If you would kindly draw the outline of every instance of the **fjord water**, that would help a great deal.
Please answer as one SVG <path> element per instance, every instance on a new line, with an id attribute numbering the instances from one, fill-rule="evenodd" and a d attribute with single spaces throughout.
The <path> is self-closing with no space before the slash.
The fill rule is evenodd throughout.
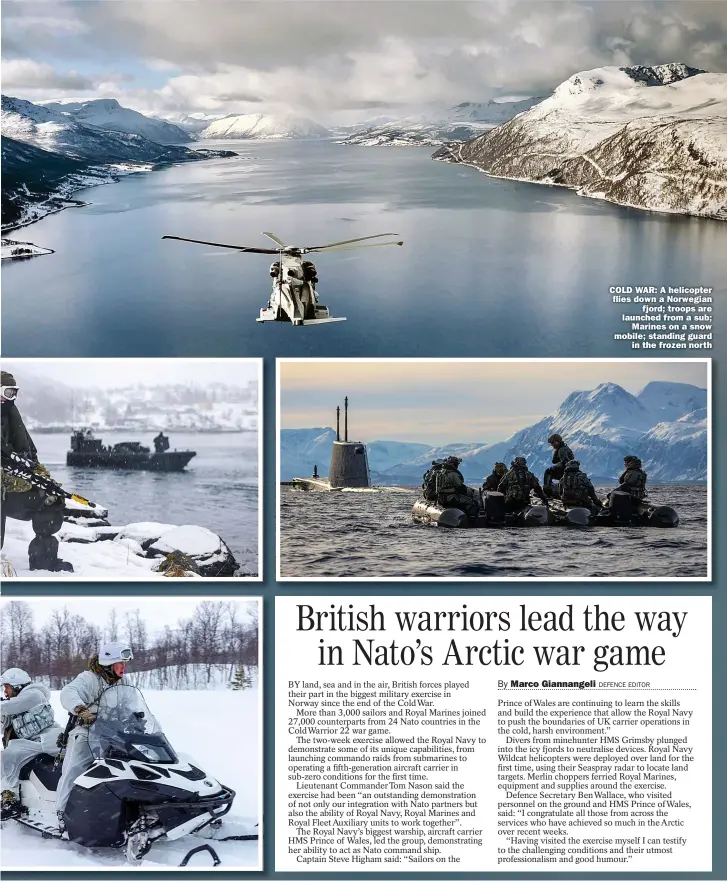
<path id="1" fill-rule="evenodd" d="M 178 525 L 190 524 L 205 527 L 223 538 L 240 565 L 237 576 L 258 574 L 258 470 L 257 433 L 170 433 L 171 449 L 197 451 L 196 455 L 184 471 L 171 473 L 66 467 L 66 452 L 69 447 L 69 435 L 65 433 L 34 434 L 39 458 L 67 490 L 80 494 L 108 509 L 110 523 L 115 526 L 150 521 Z M 137 439 L 151 448 L 152 432 L 146 438 L 127 432 L 107 432 L 102 435 L 104 444 L 112 444 Z"/>
<path id="2" fill-rule="evenodd" d="M 583 198 L 563 189 L 489 178 L 471 168 L 431 161 L 431 148 L 345 147 L 328 142 L 203 142 L 237 151 L 237 158 L 199 162 L 132 176 L 75 194 L 92 205 L 62 211 L 13 235 L 56 250 L 56 254 L 2 264 L 3 351 L 6 356 L 540 356 L 632 356 L 629 344 L 612 340 L 613 333 L 624 330 L 608 289 L 614 285 L 708 285 L 724 291 L 727 274 L 727 225 L 716 221 L 648 213 Z M 316 255 L 321 301 L 348 322 L 308 328 L 254 322 L 269 293 L 268 265 L 274 258 L 160 239 L 165 233 L 250 246 L 268 246 L 260 231 L 271 230 L 289 244 L 317 245 L 382 232 L 397 232 L 405 245 Z M 651 356 L 708 355 L 709 351 L 652 351 Z M 727 323 L 717 304 L 715 337 Z"/>
<path id="3" fill-rule="evenodd" d="M 447 529 L 413 524 L 410 511 L 419 489 L 387 488 L 329 493 L 295 491 L 282 486 L 280 493 L 280 573 L 283 578 L 440 578 L 587 578 L 630 579 L 703 578 L 707 576 L 707 485 L 653 485 L 648 496 L 654 503 L 674 506 L 681 519 L 677 529 L 639 528 L 571 528 Z M 609 488 L 596 487 L 601 499 Z M 310 525 L 316 524 L 312 539 Z"/>

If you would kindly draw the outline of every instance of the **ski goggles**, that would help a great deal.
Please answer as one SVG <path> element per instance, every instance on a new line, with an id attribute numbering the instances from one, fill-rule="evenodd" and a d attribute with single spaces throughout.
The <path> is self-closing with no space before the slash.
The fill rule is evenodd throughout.
<path id="1" fill-rule="evenodd" d="M 16 399 L 19 391 L 19 386 L 2 386 L 1 389 L 2 398 L 9 401 Z"/>
<path id="2" fill-rule="evenodd" d="M 127 662 L 133 659 L 133 654 L 131 649 L 127 648 L 120 651 L 119 656 L 121 662 Z"/>

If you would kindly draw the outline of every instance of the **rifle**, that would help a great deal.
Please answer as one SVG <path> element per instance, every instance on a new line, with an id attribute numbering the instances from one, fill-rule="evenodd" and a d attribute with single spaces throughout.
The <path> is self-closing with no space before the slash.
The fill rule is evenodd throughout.
<path id="1" fill-rule="evenodd" d="M 2 470 L 13 476 L 21 478 L 37 488 L 43 490 L 50 495 L 58 496 L 72 500 L 86 506 L 95 507 L 94 503 L 81 496 L 67 491 L 57 482 L 50 477 L 39 474 L 34 471 L 36 464 L 17 453 L 3 448 L 1 456 L 1 462 Z"/>

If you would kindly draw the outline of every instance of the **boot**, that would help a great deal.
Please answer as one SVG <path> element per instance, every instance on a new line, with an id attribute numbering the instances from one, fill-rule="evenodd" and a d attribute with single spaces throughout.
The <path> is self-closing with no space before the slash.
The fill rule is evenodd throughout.
<path id="1" fill-rule="evenodd" d="M 53 572 L 74 572 L 74 567 L 68 562 L 64 561 L 58 557 L 59 542 L 54 536 L 36 536 L 30 543 L 28 548 L 29 566 L 30 570 L 47 570 Z"/>
<path id="2" fill-rule="evenodd" d="M 19 817 L 23 812 L 21 804 L 16 794 L 12 791 L 5 789 L 2 793 L 0 807 L 0 820 L 6 820 Z"/>

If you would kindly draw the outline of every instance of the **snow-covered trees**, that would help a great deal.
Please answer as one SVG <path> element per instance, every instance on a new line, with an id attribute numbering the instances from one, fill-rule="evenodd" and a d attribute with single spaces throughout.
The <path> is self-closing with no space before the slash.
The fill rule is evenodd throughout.
<path id="1" fill-rule="evenodd" d="M 230 685 L 234 688 L 245 688 L 257 679 L 258 653 L 258 613 L 256 604 L 232 601 L 202 601 L 189 619 L 181 619 L 174 625 L 161 625 L 144 617 L 142 608 L 120 615 L 115 608 L 110 610 L 103 628 L 88 621 L 81 615 L 73 614 L 64 606 L 55 607 L 40 628 L 35 626 L 32 607 L 24 601 L 9 601 L 3 604 L 0 614 L 0 664 L 1 668 L 22 667 L 34 678 L 40 678 L 57 690 L 87 666 L 88 658 L 95 653 L 101 640 L 127 640 L 133 648 L 134 658 L 128 673 L 130 682 L 145 688 L 199 689 Z"/>

